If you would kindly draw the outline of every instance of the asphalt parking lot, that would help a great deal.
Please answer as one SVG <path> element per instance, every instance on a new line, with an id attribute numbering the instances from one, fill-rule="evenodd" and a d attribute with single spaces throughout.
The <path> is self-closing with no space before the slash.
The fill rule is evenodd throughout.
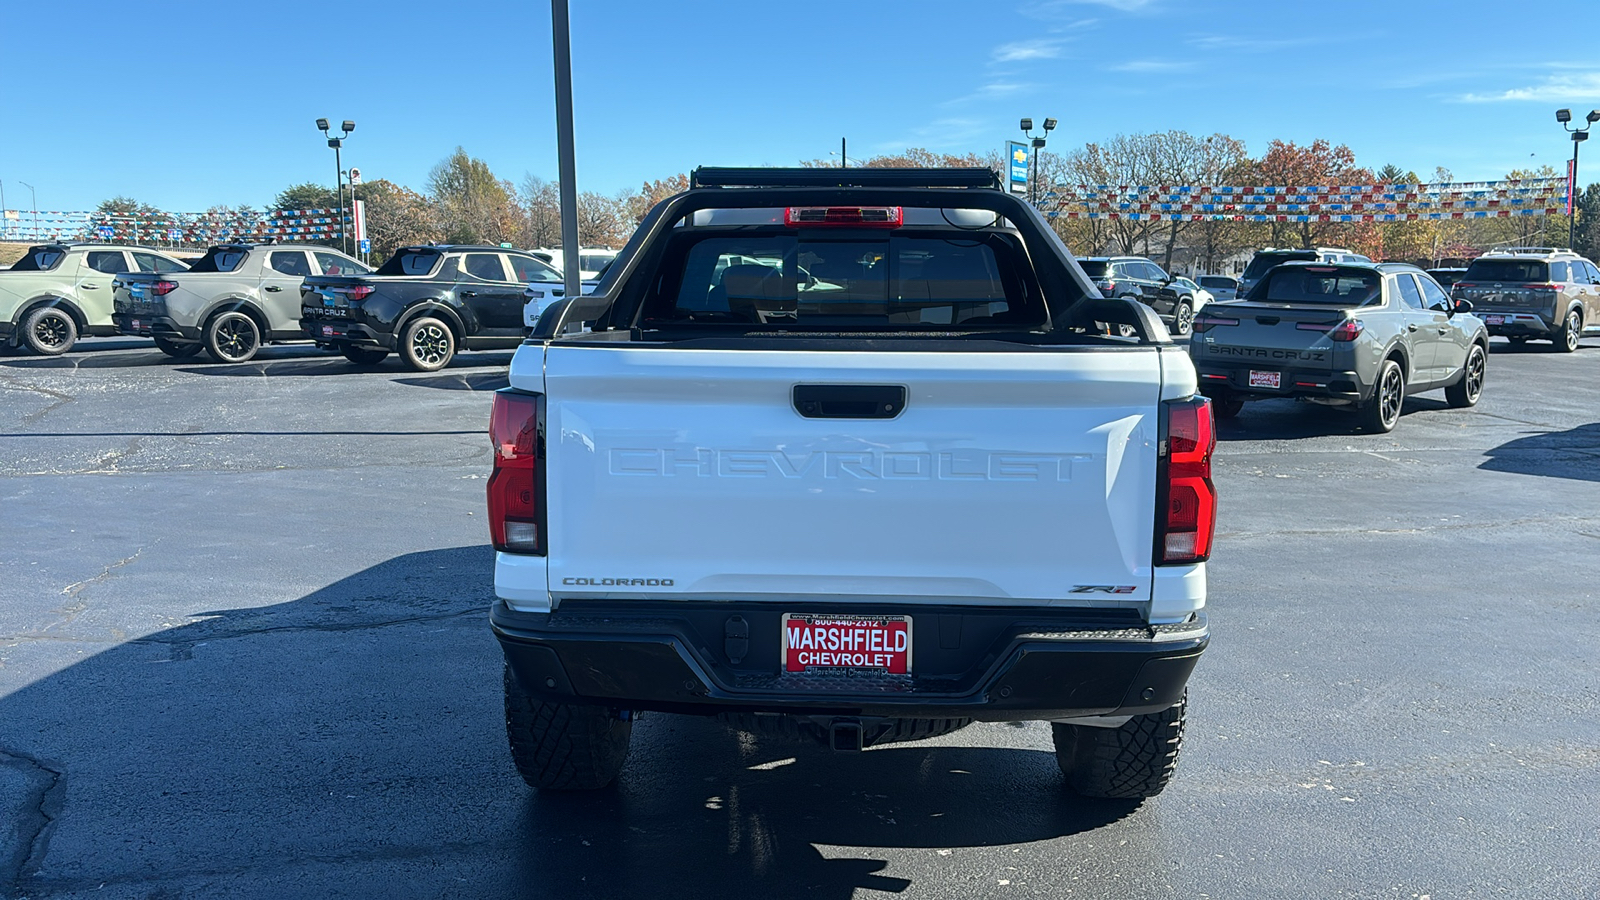
<path id="1" fill-rule="evenodd" d="M 1173 786 L 1142 806 L 1079 801 L 1064 793 L 1045 725 L 976 725 L 939 740 L 847 755 L 735 736 L 713 722 L 657 715 L 641 719 L 620 784 L 596 796 L 542 795 L 523 787 L 507 757 L 500 704 L 500 655 L 485 622 L 492 566 L 483 517 L 488 391 L 502 385 L 510 353 L 463 353 L 447 371 L 422 377 L 390 361 L 373 373 L 303 347 L 273 347 L 245 366 L 167 359 L 145 341 L 101 339 L 61 358 L 0 356 L 0 891 L 19 897 L 875 897 L 1594 897 L 1600 889 L 1600 590 L 1600 339 L 1569 355 L 1495 343 L 1483 403 L 1473 411 L 1447 410 L 1440 392 L 1412 399 L 1393 435 L 1352 434 L 1350 415 L 1282 400 L 1252 405 L 1220 431 L 1221 534 L 1210 570 L 1213 643 L 1194 678 L 1186 748 Z"/>

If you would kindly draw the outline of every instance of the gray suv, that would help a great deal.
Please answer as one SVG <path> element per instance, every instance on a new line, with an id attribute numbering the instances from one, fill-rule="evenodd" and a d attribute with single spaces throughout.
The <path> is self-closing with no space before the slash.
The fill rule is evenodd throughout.
<path id="1" fill-rule="evenodd" d="M 1175 279 L 1148 258 L 1128 256 L 1083 258 L 1078 261 L 1085 272 L 1107 298 L 1122 298 L 1136 300 L 1150 306 L 1169 326 L 1174 335 L 1190 335 L 1196 306 L 1193 290 L 1174 283 Z"/>
<path id="2" fill-rule="evenodd" d="M 1451 292 L 1454 298 L 1469 300 L 1491 334 L 1505 336 L 1514 344 L 1522 344 L 1531 339 L 1550 340 L 1557 351 L 1574 352 L 1585 332 L 1600 328 L 1600 272 L 1593 263 L 1570 250 L 1538 247 L 1518 247 L 1493 251 L 1473 261 Z"/>

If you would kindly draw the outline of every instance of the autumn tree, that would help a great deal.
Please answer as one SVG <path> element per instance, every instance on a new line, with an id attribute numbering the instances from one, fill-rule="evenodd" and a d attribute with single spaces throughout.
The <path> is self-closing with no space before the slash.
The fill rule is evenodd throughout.
<path id="1" fill-rule="evenodd" d="M 1344 183 L 1372 181 L 1371 174 L 1356 169 L 1354 153 L 1345 145 L 1332 146 L 1326 139 L 1318 139 L 1306 146 L 1279 140 L 1270 141 L 1267 151 L 1253 166 L 1254 183 L 1259 186 L 1307 187 L 1314 186 L 1332 186 Z M 1340 231 L 1336 223 L 1316 221 L 1314 215 L 1309 222 L 1273 222 L 1270 230 L 1272 245 L 1284 246 L 1292 239 L 1308 249 L 1327 242 L 1331 235 Z"/>
<path id="2" fill-rule="evenodd" d="M 530 248 L 558 248 L 561 242 L 560 203 L 559 185 L 554 182 L 543 179 L 530 173 L 525 176 L 518 194 L 524 217 L 521 245 Z"/>
<path id="3" fill-rule="evenodd" d="M 312 182 L 307 182 L 288 187 L 277 194 L 271 207 L 273 211 L 285 210 L 336 209 L 339 205 L 339 196 L 335 190 Z"/>
<path id="4" fill-rule="evenodd" d="M 365 207 L 366 231 L 371 244 L 372 259 L 379 263 L 388 258 L 399 247 L 443 240 L 443 233 L 433 205 L 428 198 L 410 188 L 379 178 L 354 187 L 355 196 L 363 201 Z"/>
<path id="5" fill-rule="evenodd" d="M 515 192 L 511 184 L 496 177 L 486 162 L 469 156 L 460 146 L 454 153 L 436 165 L 429 173 L 428 187 L 445 239 L 452 243 L 483 243 L 494 244 L 514 240 L 522 230 L 524 214 L 515 202 Z"/>
<path id="6" fill-rule="evenodd" d="M 1600 183 L 1593 183 L 1579 193 L 1576 206 L 1578 215 L 1572 249 L 1591 260 L 1600 258 Z"/>

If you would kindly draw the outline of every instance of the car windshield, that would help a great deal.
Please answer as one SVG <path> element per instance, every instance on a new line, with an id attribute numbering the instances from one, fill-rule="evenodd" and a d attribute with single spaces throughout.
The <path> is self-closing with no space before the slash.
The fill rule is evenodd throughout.
<path id="1" fill-rule="evenodd" d="M 248 250 L 241 247 L 220 247 L 213 247 L 200 259 L 191 266 L 189 271 L 197 273 L 204 272 L 231 272 L 237 269 L 248 254 Z"/>
<path id="2" fill-rule="evenodd" d="M 66 254 L 60 249 L 48 247 L 36 247 L 30 249 L 24 256 L 11 266 L 10 271 L 48 271 L 56 268 Z"/>
<path id="3" fill-rule="evenodd" d="M 1079 264 L 1090 278 L 1100 278 L 1105 276 L 1109 268 L 1109 261 L 1103 260 L 1080 260 Z"/>
<path id="4" fill-rule="evenodd" d="M 1479 259 L 1472 262 L 1462 280 L 1471 281 L 1506 282 L 1546 282 L 1549 278 L 1547 262 L 1536 260 L 1506 259 Z"/>
<path id="5" fill-rule="evenodd" d="M 1253 258 L 1243 274 L 1244 278 L 1253 279 L 1259 278 L 1273 267 L 1283 262 L 1293 260 L 1313 260 L 1317 257 L 1313 251 L 1288 251 L 1290 252 L 1257 253 Z"/>
<path id="6" fill-rule="evenodd" d="M 993 234 L 949 236 L 819 237 L 771 233 L 734 236 L 704 236 L 685 249 L 674 289 L 658 298 L 646 320 L 653 323 L 686 322 L 778 323 L 832 327 L 920 327 L 946 330 L 952 326 L 1038 326 L 1046 319 L 1040 304 L 1028 304 L 1023 288 L 1006 266 L 1021 252 L 1009 235 Z"/>
<path id="7" fill-rule="evenodd" d="M 436 250 L 425 248 L 409 248 L 401 250 L 384 263 L 375 274 L 380 276 L 399 275 L 426 275 L 431 273 L 437 261 L 442 254 Z"/>
<path id="8" fill-rule="evenodd" d="M 1343 306 L 1360 306 L 1377 300 L 1380 295 L 1380 276 L 1376 271 L 1328 266 L 1296 266 L 1272 271 L 1264 282 L 1252 292 L 1250 299 L 1295 304 L 1335 304 Z"/>

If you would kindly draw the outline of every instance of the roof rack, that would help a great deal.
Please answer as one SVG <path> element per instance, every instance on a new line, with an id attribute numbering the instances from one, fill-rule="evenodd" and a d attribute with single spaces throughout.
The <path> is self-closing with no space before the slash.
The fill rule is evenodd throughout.
<path id="1" fill-rule="evenodd" d="M 1489 252 L 1496 253 L 1502 253 L 1536 255 L 1544 256 L 1574 253 L 1570 249 L 1550 247 L 1533 247 L 1502 247 L 1494 248 Z"/>
<path id="2" fill-rule="evenodd" d="M 691 187 L 881 187 L 904 188 L 928 187 L 951 188 L 999 188 L 999 175 L 989 168 L 753 168 L 698 167 L 691 174 Z"/>

